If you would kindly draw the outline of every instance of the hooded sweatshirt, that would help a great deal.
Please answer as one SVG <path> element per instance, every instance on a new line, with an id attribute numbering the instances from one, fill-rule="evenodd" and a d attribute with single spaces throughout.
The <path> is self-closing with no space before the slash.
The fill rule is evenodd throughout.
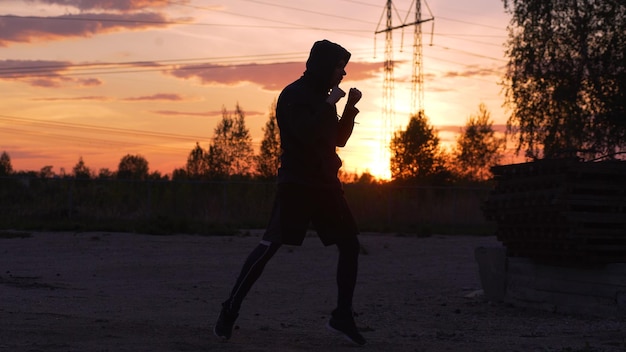
<path id="1" fill-rule="evenodd" d="M 342 188 L 337 173 L 342 163 L 336 152 L 336 147 L 344 147 L 352 132 L 355 118 L 359 111 L 354 106 L 350 107 L 346 106 L 340 120 L 337 114 L 336 105 L 325 102 L 330 92 L 333 72 L 342 60 L 347 64 L 351 55 L 346 49 L 327 40 L 315 42 L 306 63 L 306 70 L 300 78 L 286 87 L 281 93 L 277 101 L 276 116 L 281 136 L 281 165 L 278 171 L 278 182 L 299 184 L 321 188 Z"/>

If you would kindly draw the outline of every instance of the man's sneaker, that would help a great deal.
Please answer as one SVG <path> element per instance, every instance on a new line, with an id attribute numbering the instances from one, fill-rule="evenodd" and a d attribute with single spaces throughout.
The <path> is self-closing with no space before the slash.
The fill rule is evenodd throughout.
<path id="1" fill-rule="evenodd" d="M 359 333 L 353 318 L 352 315 L 344 316 L 340 317 L 333 312 L 333 313 L 327 325 L 327 329 L 333 332 L 341 334 L 349 341 L 357 345 L 364 345 L 366 342 L 365 338 Z"/>
<path id="2" fill-rule="evenodd" d="M 234 324 L 239 314 L 236 312 L 231 312 L 223 305 L 217 321 L 214 327 L 213 331 L 215 335 L 219 338 L 224 340 L 228 340 L 232 336 L 232 332 Z"/>

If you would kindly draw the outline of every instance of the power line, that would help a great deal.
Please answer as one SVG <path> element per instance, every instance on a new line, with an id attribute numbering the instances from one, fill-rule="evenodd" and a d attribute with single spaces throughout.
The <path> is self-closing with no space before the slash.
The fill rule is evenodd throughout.
<path id="1" fill-rule="evenodd" d="M 503 62 L 507 62 L 507 60 L 503 58 L 497 58 L 481 54 L 473 53 L 465 50 L 452 48 L 448 46 L 444 46 L 436 44 L 433 44 L 430 46 L 440 48 L 446 50 L 450 50 L 465 54 L 465 55 L 474 56 L 479 58 L 486 59 Z"/>
<path id="2" fill-rule="evenodd" d="M 462 37 L 486 38 L 507 38 L 507 36 L 505 35 L 480 34 L 458 33 L 446 33 L 436 32 L 432 34 L 435 34 L 438 36 Z M 424 32 L 424 34 L 431 34 L 430 32 Z"/>
<path id="3" fill-rule="evenodd" d="M 0 77 L 9 77 L 14 78 L 19 75 L 38 76 L 45 76 L 58 75 L 57 71 L 69 71 L 63 74 L 71 76 L 80 75 L 124 73 L 131 73 L 164 70 L 178 65 L 199 63 L 202 65 L 187 66 L 187 69 L 213 69 L 254 66 L 260 62 L 269 61 L 274 64 L 285 64 L 285 60 L 276 62 L 274 60 L 301 59 L 306 56 L 307 52 L 289 52 L 287 53 L 259 54 L 254 55 L 177 59 L 167 59 L 148 61 L 106 62 L 84 63 L 70 63 L 31 65 L 0 67 Z M 433 44 L 432 47 L 459 52 L 468 55 L 491 60 L 506 62 L 506 60 L 451 47 Z M 355 49 L 352 53 L 369 53 L 371 49 Z M 256 59 L 254 63 L 236 64 L 244 60 L 250 61 Z M 206 61 L 215 61 L 210 63 Z"/>
<path id="4" fill-rule="evenodd" d="M 291 6 L 286 6 L 282 3 L 281 5 L 257 0 L 241 0 L 243 1 L 255 3 L 269 6 L 274 7 L 278 7 L 283 9 L 287 9 L 312 14 L 321 15 L 326 17 L 335 18 L 363 23 L 368 24 L 375 25 L 376 23 L 355 18 L 326 13 L 310 10 L 295 7 Z"/>
<path id="5" fill-rule="evenodd" d="M 380 4 L 376 4 L 368 3 L 362 1 L 352 0 L 342 0 L 340 1 L 346 2 L 358 4 L 371 7 L 380 8 Z"/>
<path id="6" fill-rule="evenodd" d="M 204 10 L 218 12 L 240 17 L 256 19 L 264 21 L 289 25 L 290 27 L 277 27 L 245 24 L 247 25 L 222 23 L 193 22 L 185 21 L 155 20 L 96 17 L 91 17 L 83 14 L 79 15 L 45 16 L 36 16 L 0 15 L 0 18 L 15 20 L 27 19 L 36 20 L 67 21 L 109 22 L 118 23 L 134 23 L 149 24 L 172 25 L 213 26 L 252 28 L 291 29 L 325 30 L 328 31 L 346 31 L 340 28 L 335 29 L 305 26 L 301 24 L 275 20 L 262 17 L 246 15 L 238 13 L 191 5 L 176 4 L 182 6 L 186 6 Z M 269 3 L 256 0 L 241 0 L 269 6 L 279 7 L 333 18 L 337 18 L 367 24 L 376 25 L 376 23 L 359 19 L 304 9 L 300 8 Z M 499 30 L 506 30 L 504 28 L 467 21 L 446 17 L 439 16 L 436 18 L 450 21 Z M 348 29 L 348 31 L 371 32 L 371 29 Z"/>
<path id="7" fill-rule="evenodd" d="M 82 21 L 105 22 L 138 23 L 158 24 L 173 25 L 171 24 L 186 25 L 221 26 L 231 27 L 252 28 L 285 29 L 317 30 L 339 32 L 369 33 L 372 30 L 350 29 L 337 29 L 302 26 L 304 25 L 273 20 L 261 17 L 244 15 L 239 13 L 234 13 L 222 10 L 218 11 L 224 13 L 236 16 L 251 18 L 278 23 L 288 24 L 293 27 L 279 27 L 252 25 L 247 24 L 245 25 L 213 23 L 170 21 L 166 21 L 114 18 L 88 17 L 84 17 L 84 15 L 68 15 L 56 17 L 28 16 L 0 15 L 0 18 L 50 20 L 71 20 Z M 297 11 L 312 13 L 324 16 L 345 19 L 370 24 L 374 23 L 363 20 L 304 9 L 290 6 L 288 7 L 256 0 L 242 0 L 269 6 L 276 6 L 286 8 Z M 503 28 L 444 17 L 437 17 L 446 20 L 501 30 Z M 172 4 L 210 11 L 218 12 L 216 9 L 207 7 L 197 6 L 186 4 L 180 2 L 168 1 Z M 473 35 L 466 34 L 458 35 L 468 37 Z M 359 2 L 364 5 L 374 6 L 370 4 Z M 485 37 L 485 35 L 474 35 L 478 37 Z M 447 36 L 443 33 L 437 35 Z M 359 3 L 356 0 L 351 2 Z"/>
<path id="8" fill-rule="evenodd" d="M 4 121 L 13 124 L 45 128 L 44 133 L 49 133 L 50 128 L 58 128 L 64 131 L 71 130 L 83 133 L 93 133 L 99 135 L 107 134 L 105 135 L 132 137 L 134 141 L 138 138 L 142 138 L 162 140 L 187 142 L 192 141 L 197 142 L 203 140 L 210 140 L 212 137 L 179 134 L 121 128 L 108 127 L 104 126 L 99 126 L 77 123 L 71 123 L 55 121 L 45 121 L 38 119 L 14 116 L 6 115 L 0 115 L 0 121 Z M 125 143 L 127 142 L 108 140 L 98 140 L 102 142 L 116 142 Z M 260 142 L 252 142 L 253 145 L 260 145 Z M 94 140 L 92 137 L 86 140 Z M 7 130 L 4 126 L 2 131 Z M 33 132 L 24 132 L 28 134 Z M 23 130 L 15 130 L 18 131 L 25 131 Z"/>
<path id="9" fill-rule="evenodd" d="M 165 147 L 154 145 L 148 145 L 144 143 L 123 141 L 116 140 L 116 141 L 98 138 L 89 137 L 89 138 L 76 135 L 70 135 L 47 131 L 33 130 L 35 131 L 19 129 L 4 126 L 2 132 L 9 132 L 13 136 L 18 134 L 33 138 L 40 142 L 50 141 L 56 143 L 60 141 L 71 141 L 84 144 L 105 146 L 110 147 L 114 145 L 121 148 L 125 147 L 144 146 L 160 147 L 160 149 L 175 149 L 179 151 L 184 150 L 181 148 Z"/>
<path id="10" fill-rule="evenodd" d="M 29 65 L 0 67 L 0 77 L 18 74 L 28 74 L 43 73 L 48 74 L 52 71 L 69 70 L 75 71 L 92 70 L 86 74 L 125 72 L 134 72 L 160 70 L 176 65 L 191 64 L 199 62 L 205 65 L 201 67 L 196 66 L 193 68 L 223 68 L 219 65 L 228 65 L 228 67 L 254 65 L 259 62 L 285 63 L 285 61 L 275 61 L 278 60 L 301 59 L 306 57 L 307 52 L 287 52 L 285 53 L 277 53 L 231 56 L 226 56 L 195 58 L 149 60 L 117 62 L 70 63 L 63 62 L 58 64 L 51 64 L 43 60 L 47 64 L 37 65 Z M 492 60 L 505 61 L 503 58 L 496 58 L 489 56 L 447 46 L 433 44 L 432 46 L 441 48 L 447 50 L 452 50 L 460 52 L 464 54 Z M 372 49 L 357 49 L 351 49 L 353 54 L 369 54 Z M 123 69 L 128 67 L 134 68 L 134 71 L 103 71 L 117 68 Z M 39 61 L 29 61 L 36 64 Z M 5 63 L 12 60 L 4 60 Z M 239 64 L 236 62 L 248 62 Z M 252 64 L 250 60 L 255 60 Z M 138 69 L 142 67 L 146 69 Z"/>
<path id="11" fill-rule="evenodd" d="M 10 71 L 14 68 L 8 68 L 0 69 L 0 78 L 5 77 L 15 78 L 21 76 L 34 77 L 58 76 L 62 73 L 54 72 L 50 72 L 50 70 L 61 69 L 67 69 L 68 71 L 61 74 L 65 76 L 99 75 L 108 74 L 117 74 L 159 71 L 174 67 L 178 64 L 189 63 L 200 61 L 204 61 L 210 58 L 197 58 L 193 59 L 162 60 L 151 62 L 149 66 L 146 61 L 135 61 L 115 63 L 102 63 L 86 64 L 64 65 L 47 65 L 28 71 L 29 67 L 20 67 L 18 71 Z M 256 66 L 258 63 L 250 64 L 235 64 L 221 66 L 217 64 L 204 63 L 206 64 L 181 67 L 177 69 L 200 69 L 204 70 L 211 69 L 224 69 L 236 67 L 249 67 Z M 506 60 L 466 51 L 447 46 L 433 45 L 433 47 L 445 50 L 450 50 L 457 51 L 463 54 L 505 63 Z M 445 58 L 434 57 L 427 54 L 426 57 L 431 57 L 437 60 L 467 67 L 472 67 L 471 65 L 452 60 Z M 307 53 L 287 53 L 283 54 L 270 54 L 264 56 L 269 59 L 277 58 L 280 55 L 284 58 L 291 55 L 302 57 Z M 225 62 L 253 56 L 231 56 L 217 58 Z M 145 68 L 139 68 L 129 69 L 133 65 L 145 65 Z M 491 69 L 487 69 L 495 74 L 499 74 L 502 72 Z M 279 62 L 274 64 L 283 64 L 286 62 Z M 473 77 L 477 80 L 488 81 Z M 169 66 L 163 65 L 170 62 Z M 97 66 L 103 67 L 97 70 Z M 87 70 L 95 67 L 96 69 Z M 71 72 L 76 70 L 79 72 Z"/>
<path id="12" fill-rule="evenodd" d="M 32 16 L 0 15 L 0 18 L 11 19 L 61 20 L 72 21 L 82 21 L 105 22 L 155 24 L 168 25 L 218 26 L 231 27 L 254 28 L 285 29 L 298 29 L 311 30 L 365 32 L 371 32 L 371 29 L 336 29 L 305 26 L 301 24 L 282 21 L 256 16 L 247 15 L 204 6 L 193 5 L 177 1 L 170 1 L 169 4 L 192 8 L 206 11 L 217 12 L 234 16 L 260 20 L 264 21 L 289 25 L 291 27 L 282 27 L 264 26 L 247 24 L 243 25 L 239 24 L 197 22 L 182 21 L 160 20 L 130 19 L 123 18 L 89 17 L 83 14 L 79 15 L 64 15 L 55 17 L 45 16 Z M 356 18 L 336 15 L 334 14 L 310 10 L 292 6 L 288 6 L 257 0 L 241 0 L 267 6 L 276 7 L 302 12 L 368 24 L 375 25 L 376 23 Z M 439 19 L 499 30 L 503 30 L 505 28 L 451 18 L 438 16 Z M 353 0 L 341 0 L 343 1 L 378 8 L 379 5 Z"/>
<path id="13" fill-rule="evenodd" d="M 488 46 L 492 46 L 502 48 L 503 44 L 503 42 L 499 43 L 479 41 L 478 40 L 466 39 L 471 36 L 465 35 L 451 34 L 437 33 L 438 38 L 439 37 L 445 37 L 449 38 L 453 40 L 462 40 L 460 41 L 475 43 Z M 504 38 L 502 37 L 496 36 L 492 36 L 490 37 L 497 38 Z M 485 36 L 480 36 L 483 37 L 487 37 Z"/>
<path id="14" fill-rule="evenodd" d="M 0 115 L 0 121 L 5 121 L 13 123 L 17 123 L 23 125 L 33 125 L 33 124 L 45 127 L 61 128 L 65 130 L 70 129 L 83 132 L 91 132 L 99 134 L 106 133 L 110 134 L 134 137 L 155 138 L 166 138 L 170 140 L 177 140 L 181 141 L 198 140 L 206 139 L 206 137 L 195 136 L 191 135 L 184 135 L 172 133 L 155 132 L 118 128 L 111 127 L 90 125 L 78 123 L 70 123 L 55 121 L 45 121 L 37 119 L 5 115 Z"/>
<path id="15" fill-rule="evenodd" d="M 265 65 L 276 65 L 294 62 L 285 60 L 300 60 L 306 57 L 307 52 L 288 52 L 290 53 L 249 55 L 241 56 L 232 56 L 185 59 L 157 60 L 153 61 L 103 62 L 71 64 L 67 63 L 0 67 L 0 77 L 15 78 L 21 76 L 58 76 L 62 70 L 64 76 L 74 76 L 104 74 L 137 73 L 141 72 L 160 71 L 168 69 L 191 70 L 198 70 L 219 69 L 241 67 L 253 67 L 265 62 Z M 370 49 L 360 50 L 352 50 L 353 54 L 366 52 L 370 53 Z M 247 63 L 238 63 L 243 61 Z"/>
<path id="16" fill-rule="evenodd" d="M 50 65 L 26 66 L 0 67 L 0 72 L 5 71 L 36 68 L 39 69 L 55 69 L 70 68 L 95 67 L 118 66 L 135 66 L 161 64 L 180 64 L 188 62 L 201 61 L 213 61 L 218 63 L 235 62 L 248 59 L 260 58 L 264 60 L 280 59 L 284 59 L 292 57 L 299 57 L 306 54 L 305 52 L 289 52 L 285 53 L 257 54 L 253 55 L 227 56 L 196 58 L 176 59 L 168 59 L 145 61 L 147 60 L 119 62 L 105 62 L 83 63 L 67 65 L 66 64 Z"/>
<path id="17" fill-rule="evenodd" d="M 187 4 L 181 2 L 169 1 L 170 4 L 198 9 L 202 10 L 227 14 L 234 16 L 248 18 L 287 25 L 291 27 L 264 26 L 247 24 L 243 25 L 239 24 L 215 23 L 180 21 L 158 20 L 127 19 L 123 18 L 90 17 L 85 15 L 67 15 L 55 17 L 29 16 L 0 15 L 0 18 L 15 19 L 59 20 L 76 21 L 110 22 L 127 23 L 135 23 L 169 25 L 217 26 L 228 27 L 251 28 L 284 29 L 317 30 L 321 31 L 344 32 L 355 32 L 370 33 L 371 29 L 353 29 L 331 28 L 311 27 L 300 24 L 270 19 L 263 17 L 253 16 L 222 10 L 218 10 L 214 8 Z M 292 6 L 288 6 L 257 0 L 241 0 L 267 6 L 276 7 L 328 17 L 357 22 L 366 24 L 375 25 L 375 23 L 355 18 L 343 16 L 300 8 Z M 446 20 L 501 30 L 502 28 L 445 17 L 437 17 Z M 376 5 L 355 1 L 350 2 L 368 6 L 374 6 Z"/>
<path id="18" fill-rule="evenodd" d="M 506 30 L 506 26 L 505 28 L 478 23 L 462 20 L 446 17 L 438 16 L 437 18 L 439 19 L 466 24 L 487 28 L 499 30 Z"/>
<path id="19" fill-rule="evenodd" d="M 213 69 L 254 66 L 258 64 L 259 60 L 253 63 L 239 64 L 225 64 L 229 61 L 220 61 L 213 63 L 206 63 L 207 59 L 186 59 L 184 60 L 165 60 L 149 62 L 150 61 L 140 61 L 113 63 L 68 64 L 33 66 L 8 67 L 0 68 L 0 77 L 9 77 L 13 78 L 18 75 L 39 76 L 45 76 L 58 75 L 57 71 L 75 71 L 63 73 L 67 76 L 120 73 L 130 73 L 154 71 L 159 71 L 176 67 L 183 64 L 196 61 L 201 61 L 200 64 L 191 65 L 180 67 L 178 69 Z M 304 54 L 298 54 L 295 58 L 299 58 Z M 275 64 L 286 63 L 284 62 L 272 62 Z M 276 58 L 267 58 L 263 60 L 272 60 Z M 288 56 L 283 56 L 282 59 L 288 58 Z"/>
<path id="20" fill-rule="evenodd" d="M 293 30 L 310 30 L 321 31 L 344 32 L 354 32 L 369 33 L 371 30 L 361 29 L 348 29 L 336 28 L 310 27 L 292 23 L 267 19 L 260 17 L 243 15 L 229 12 L 223 12 L 231 15 L 268 21 L 287 25 L 289 26 L 271 26 L 263 25 L 241 24 L 219 23 L 195 22 L 172 21 L 162 20 L 148 20 L 132 19 L 112 18 L 90 17 L 84 17 L 84 15 L 68 15 L 55 17 L 37 16 L 0 15 L 0 18 L 12 20 L 28 19 L 35 20 L 68 21 L 102 22 L 123 23 L 136 23 L 162 25 L 178 25 L 201 26 L 223 27 L 244 28 L 286 29 Z"/>
<path id="21" fill-rule="evenodd" d="M 173 24 L 176 25 L 194 25 L 194 23 L 188 22 L 157 20 L 128 19 L 122 18 L 87 17 L 84 15 L 64 15 L 55 17 L 43 16 L 27 16 L 5 15 L 0 15 L 0 17 L 9 20 L 40 20 L 63 21 L 80 21 L 103 22 L 126 23 L 158 24 L 169 25 Z M 195 23 L 195 25 L 212 25 L 210 24 L 201 24 Z"/>

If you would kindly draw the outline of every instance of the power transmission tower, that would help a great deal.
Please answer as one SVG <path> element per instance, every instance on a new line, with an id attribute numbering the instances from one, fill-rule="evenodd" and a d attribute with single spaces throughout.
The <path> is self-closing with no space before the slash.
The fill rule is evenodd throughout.
<path id="1" fill-rule="evenodd" d="M 386 26 L 384 30 L 376 31 L 374 34 L 385 33 L 384 71 L 383 92 L 382 136 L 381 141 L 381 153 L 380 157 L 383 165 L 388 165 L 390 158 L 389 148 L 390 142 L 390 135 L 393 129 L 394 121 L 394 97 L 393 93 L 394 89 L 394 76 L 393 72 L 394 68 L 393 57 L 392 18 L 392 0 L 387 0 L 385 12 L 386 14 Z"/>
<path id="2" fill-rule="evenodd" d="M 395 9 L 391 0 L 387 0 L 385 8 L 386 19 L 385 28 L 375 31 L 375 35 L 385 32 L 385 43 L 383 95 L 383 119 L 384 123 L 383 130 L 382 147 L 383 151 L 382 156 L 388 163 L 390 137 L 395 127 L 394 88 L 394 71 L 392 31 L 410 26 L 414 26 L 414 34 L 411 88 L 411 99 L 410 114 L 412 116 L 418 113 L 423 113 L 424 108 L 423 103 L 424 98 L 423 81 L 422 42 L 422 36 L 421 23 L 435 20 L 431 12 L 431 17 L 427 19 L 422 19 L 421 0 L 413 0 L 411 7 L 415 4 L 415 20 L 410 23 L 406 23 L 406 17 L 403 24 L 397 26 L 393 26 L 392 21 L 392 13 Z"/>
<path id="3" fill-rule="evenodd" d="M 411 84 L 412 82 L 411 98 L 411 107 L 410 112 L 412 116 L 418 113 L 423 113 L 424 107 L 423 101 L 424 101 L 423 77 L 422 46 L 422 36 L 421 23 L 432 20 L 432 16 L 429 20 L 421 20 L 421 0 L 415 0 L 415 7 L 414 35 L 413 50 L 412 75 Z"/>

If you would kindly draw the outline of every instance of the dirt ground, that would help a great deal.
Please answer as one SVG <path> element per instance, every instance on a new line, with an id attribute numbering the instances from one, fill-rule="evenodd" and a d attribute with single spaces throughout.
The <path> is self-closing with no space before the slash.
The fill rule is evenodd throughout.
<path id="1" fill-rule="evenodd" d="M 356 351 L 520 351 L 626 351 L 626 321 L 563 315 L 488 302 L 482 296 L 474 250 L 478 246 L 498 245 L 496 238 L 463 236 L 401 237 L 383 234 L 364 234 L 360 237 L 364 248 L 355 298 L 357 322 L 368 342 L 364 347 L 354 347 L 324 328 L 335 301 L 335 269 L 337 253 L 335 247 L 324 248 L 315 236 L 307 238 L 303 247 L 283 247 L 268 265 L 264 274 L 245 301 L 232 340 L 220 343 L 212 334 L 212 326 L 245 257 L 258 242 L 259 232 L 253 231 L 244 236 L 206 237 L 188 235 L 156 236 L 121 233 L 33 233 L 30 237 L 0 239 L 0 351 L 153 351 Z"/>

